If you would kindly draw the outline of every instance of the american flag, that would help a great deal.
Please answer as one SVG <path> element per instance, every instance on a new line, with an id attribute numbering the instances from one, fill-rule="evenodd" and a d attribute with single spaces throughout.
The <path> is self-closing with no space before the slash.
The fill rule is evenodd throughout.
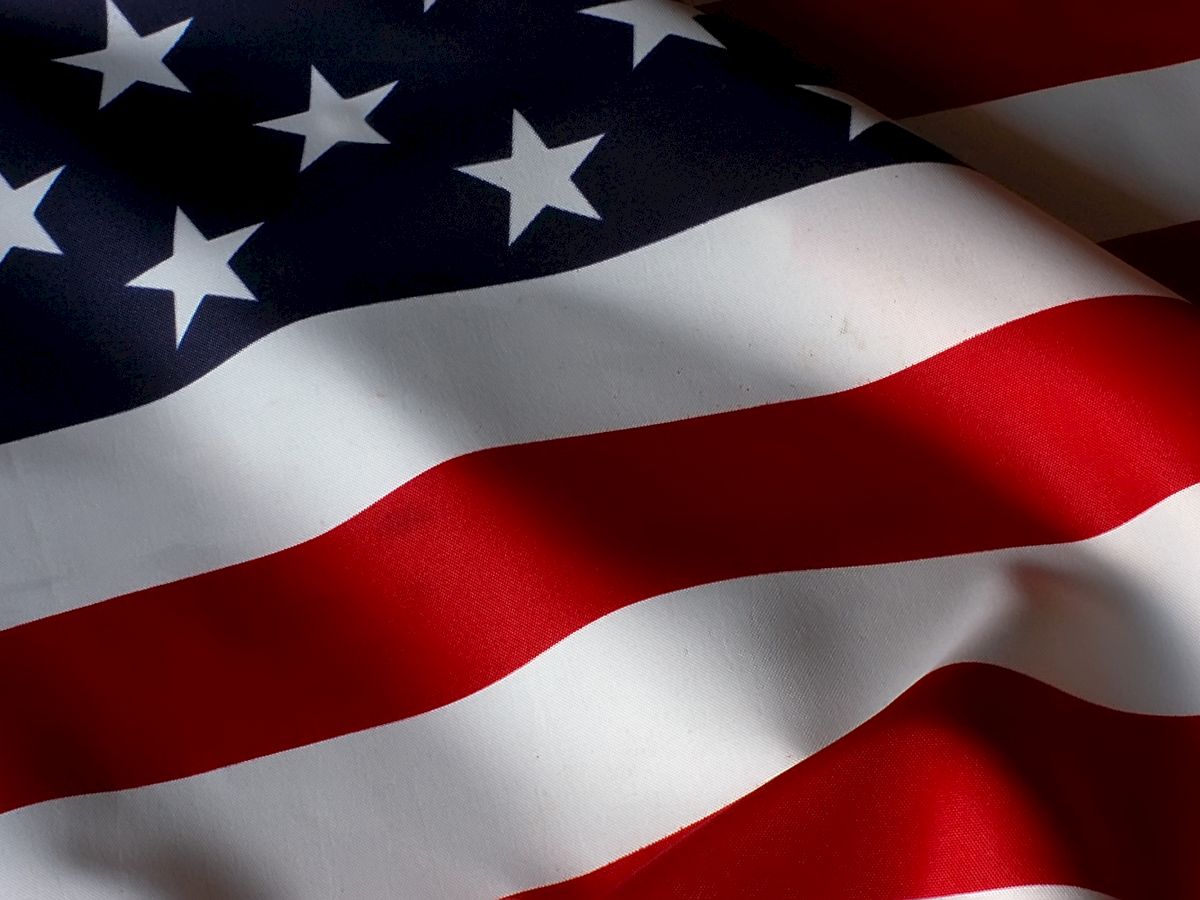
<path id="1" fill-rule="evenodd" d="M 1180 0 L 858 4 L 808 0 L 735 0 L 702 6 L 647 0 L 0 0 L 0 898 L 700 898 L 1079 900 L 1200 897 L 1200 317 L 1184 297 L 1200 295 L 1200 8 Z"/>

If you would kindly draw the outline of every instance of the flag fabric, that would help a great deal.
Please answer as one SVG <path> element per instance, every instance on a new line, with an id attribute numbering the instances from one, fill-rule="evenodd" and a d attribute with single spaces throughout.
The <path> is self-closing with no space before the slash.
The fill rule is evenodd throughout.
<path id="1" fill-rule="evenodd" d="M 0 898 L 728 898 L 1078 900 L 1200 897 L 1200 328 L 1190 297 L 1200 296 L 1200 13 L 1173 1 L 859 5 L 769 0 L 694 6 L 663 0 L 62 0 L 0 0 Z"/>

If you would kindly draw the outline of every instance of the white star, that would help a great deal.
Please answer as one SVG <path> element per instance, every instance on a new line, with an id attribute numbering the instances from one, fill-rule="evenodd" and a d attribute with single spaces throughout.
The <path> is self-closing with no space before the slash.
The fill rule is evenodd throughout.
<path id="1" fill-rule="evenodd" d="M 853 139 L 872 126 L 889 120 L 879 112 L 864 104 L 848 94 L 823 86 L 799 84 L 795 86 L 848 105 L 850 111 L 849 124 L 849 141 Z"/>
<path id="2" fill-rule="evenodd" d="M 55 61 L 101 72 L 103 76 L 100 103 L 101 109 L 137 81 L 186 92 L 190 90 L 167 67 L 163 60 L 178 42 L 192 21 L 188 19 L 146 36 L 139 35 L 112 0 L 107 0 L 107 37 L 105 49 L 62 58 Z"/>
<path id="3" fill-rule="evenodd" d="M 314 66 L 311 71 L 310 100 L 305 112 L 260 123 L 260 127 L 301 135 L 305 138 L 300 169 L 304 169 L 339 142 L 349 142 L 386 145 L 389 141 L 372 128 L 365 120 L 395 86 L 394 82 L 353 97 L 344 97 L 338 93 Z"/>
<path id="4" fill-rule="evenodd" d="M 603 136 L 599 135 L 574 143 L 553 148 L 548 147 L 524 118 L 514 110 L 512 129 L 512 154 L 504 159 L 459 167 L 457 170 L 503 189 L 510 194 L 509 245 L 513 244 L 544 208 L 551 207 L 596 219 L 601 218 L 571 179 Z"/>
<path id="5" fill-rule="evenodd" d="M 665 38 L 672 35 L 720 47 L 724 46 L 717 39 L 694 20 L 702 12 L 689 5 L 668 0 L 622 0 L 580 10 L 584 14 L 631 25 L 634 31 L 633 52 L 633 63 L 635 67 Z"/>
<path id="6" fill-rule="evenodd" d="M 35 212 L 61 172 L 61 167 L 14 190 L 4 177 L 0 174 L 0 263 L 6 258 L 10 250 L 17 247 L 46 253 L 61 254 L 61 250 L 35 217 Z"/>
<path id="7" fill-rule="evenodd" d="M 179 346 L 202 300 L 208 295 L 253 301 L 258 300 L 229 265 L 230 259 L 261 225 L 253 225 L 210 240 L 202 234 L 181 210 L 176 211 L 172 256 L 130 281 L 127 286 L 172 291 L 174 300 L 176 345 Z"/>

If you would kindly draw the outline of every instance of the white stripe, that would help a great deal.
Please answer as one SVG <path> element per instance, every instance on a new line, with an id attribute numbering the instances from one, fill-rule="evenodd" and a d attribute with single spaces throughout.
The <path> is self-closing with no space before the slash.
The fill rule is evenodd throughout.
<path id="1" fill-rule="evenodd" d="M 1200 490 L 1199 486 L 1176 495 L 1114 531 L 1079 544 L 1017 549 L 899 564 L 746 578 L 665 595 L 618 611 L 584 628 L 509 676 L 458 702 L 412 719 L 171 783 L 47 803 L 0 816 L 0 896 L 115 897 L 123 890 L 171 895 L 171 885 L 153 879 L 193 878 L 196 896 L 269 895 L 292 898 L 483 897 L 553 882 L 591 870 L 719 809 L 859 725 L 923 675 L 951 661 L 988 661 L 1011 667 L 1093 701 L 1125 709 L 1168 714 L 1200 713 Z"/>
<path id="2" fill-rule="evenodd" d="M 1027 885 L 960 894 L 940 896 L 928 900 L 1114 900 L 1110 896 L 1081 888 L 1062 885 Z"/>
<path id="3" fill-rule="evenodd" d="M 900 123 L 999 181 L 1096 241 L 1200 219 L 1200 60 L 1161 68 L 1080 82 L 908 119 Z"/>
<path id="4" fill-rule="evenodd" d="M 839 390 L 889 374 L 998 324 L 1072 299 L 1119 293 L 1166 292 L 970 171 L 939 164 L 911 164 L 832 180 L 734 213 L 644 249 L 582 270 L 512 285 L 402 301 L 322 315 L 267 336 L 198 382 L 159 402 L 120 415 L 0 447 L 0 627 L 273 552 L 323 533 L 422 471 L 451 457 L 493 445 L 637 425 Z"/>

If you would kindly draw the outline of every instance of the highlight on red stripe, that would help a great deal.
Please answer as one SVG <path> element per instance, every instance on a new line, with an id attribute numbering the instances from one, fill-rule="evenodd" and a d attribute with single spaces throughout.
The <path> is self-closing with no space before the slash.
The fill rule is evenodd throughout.
<path id="1" fill-rule="evenodd" d="M 883 380 L 842 393 L 643 428 L 483 451 L 439 465 L 322 537 L 260 559 L 0 631 L 0 808 L 176 778 L 408 717 L 453 701 L 493 683 L 587 623 L 630 603 L 697 584 L 768 572 L 895 561 L 1014 546 L 1079 540 L 1106 531 L 1200 479 L 1200 314 L 1184 302 L 1160 298 L 1116 297 L 1076 302 L 1007 324 Z"/>
<path id="2" fill-rule="evenodd" d="M 1143 716 L 1098 707 L 1006 669 L 978 664 L 956 664 L 931 673 L 870 721 L 750 794 L 677 835 L 579 878 L 516 895 L 529 900 L 604 897 L 633 898 L 754 897 L 899 900 L 949 895 L 1029 884 L 1068 884 L 1132 900 L 1164 900 L 1200 896 L 1200 859 L 1194 847 L 1200 783 L 1195 761 L 1200 749 L 1200 718 Z"/>
<path id="3" fill-rule="evenodd" d="M 727 0 L 713 10 L 742 21 L 774 37 L 794 51 L 801 60 L 832 72 L 833 86 L 855 96 L 891 116 L 901 117 L 956 107 L 1073 82 L 1173 64 L 1200 57 L 1200 5 L 1168 0 L 1098 5 L 1082 0 L 1060 0 L 1052 4 L 990 0 L 975 0 L 968 5 L 942 0 L 897 4 L 861 4 L 808 0 Z"/>

